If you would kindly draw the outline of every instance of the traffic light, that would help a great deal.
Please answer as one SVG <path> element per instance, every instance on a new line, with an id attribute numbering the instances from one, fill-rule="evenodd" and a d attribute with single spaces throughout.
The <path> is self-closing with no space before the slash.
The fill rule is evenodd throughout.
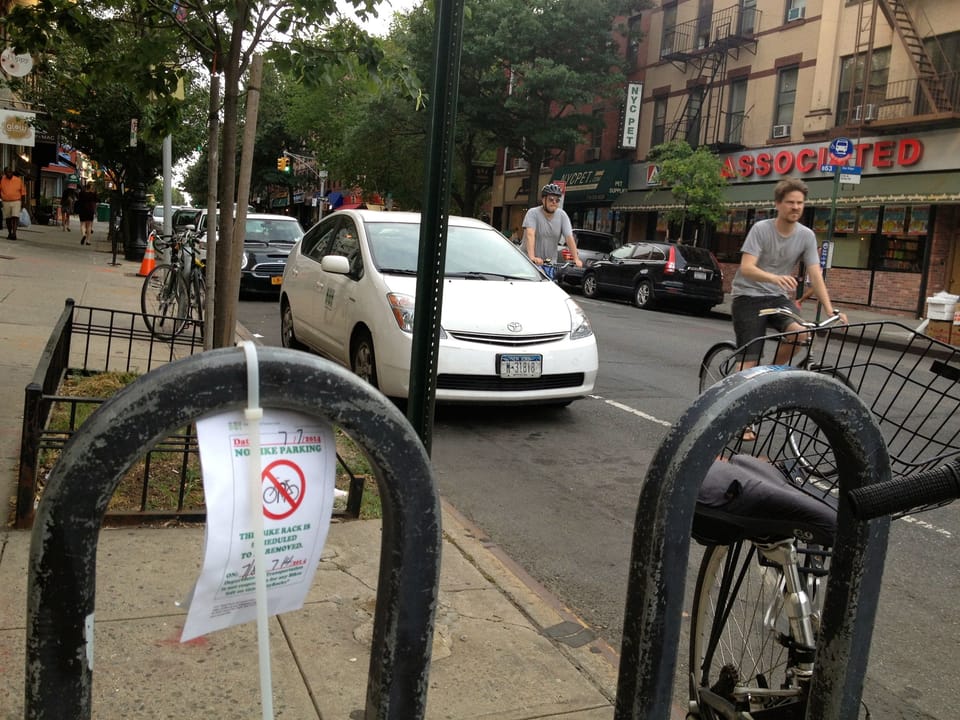
<path id="1" fill-rule="evenodd" d="M 285 156 L 277 158 L 277 167 L 278 171 L 285 172 L 287 168 L 288 160 Z"/>
<path id="2" fill-rule="evenodd" d="M 289 157 L 284 157 L 284 164 L 283 171 L 286 173 L 292 173 L 292 168 L 291 161 Z"/>

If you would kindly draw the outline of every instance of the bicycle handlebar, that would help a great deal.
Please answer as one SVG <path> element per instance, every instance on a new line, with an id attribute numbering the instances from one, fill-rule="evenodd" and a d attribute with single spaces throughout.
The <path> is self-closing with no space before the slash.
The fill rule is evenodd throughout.
<path id="1" fill-rule="evenodd" d="M 784 315 L 788 317 L 808 329 L 822 329 L 830 326 L 840 321 L 840 313 L 839 311 L 823 320 L 819 323 L 808 321 L 790 309 L 783 307 L 768 308 L 761 309 L 758 314 L 760 316 L 775 315 Z"/>
<path id="2" fill-rule="evenodd" d="M 925 506 L 942 504 L 960 498 L 960 459 L 955 459 L 950 463 L 909 476 L 895 478 L 891 480 L 854 489 L 848 493 L 854 516 L 861 520 L 868 520 L 883 516 L 904 513 L 911 509 Z"/>

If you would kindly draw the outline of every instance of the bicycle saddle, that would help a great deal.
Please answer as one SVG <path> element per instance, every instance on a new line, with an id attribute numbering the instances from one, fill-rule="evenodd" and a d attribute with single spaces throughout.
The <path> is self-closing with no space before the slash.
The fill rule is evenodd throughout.
<path id="1" fill-rule="evenodd" d="M 772 541 L 795 537 L 809 543 L 831 546 L 836 527 L 836 507 L 827 500 L 811 496 L 797 487 L 773 464 L 749 455 L 734 455 L 727 461 L 716 461 L 707 473 L 699 491 L 693 523 L 692 535 L 698 542 L 708 545 L 727 545 L 741 540 Z"/>

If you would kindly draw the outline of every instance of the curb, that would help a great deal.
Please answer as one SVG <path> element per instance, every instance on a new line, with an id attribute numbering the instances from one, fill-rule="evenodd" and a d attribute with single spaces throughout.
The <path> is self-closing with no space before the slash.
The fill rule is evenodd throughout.
<path id="1" fill-rule="evenodd" d="M 554 646 L 613 704 L 616 695 L 619 653 L 605 641 L 595 635 L 592 629 L 490 540 L 483 531 L 466 518 L 446 500 L 441 498 L 444 520 L 443 534 L 481 574 L 505 595 L 508 600 L 529 620 L 536 630 L 549 639 Z"/>

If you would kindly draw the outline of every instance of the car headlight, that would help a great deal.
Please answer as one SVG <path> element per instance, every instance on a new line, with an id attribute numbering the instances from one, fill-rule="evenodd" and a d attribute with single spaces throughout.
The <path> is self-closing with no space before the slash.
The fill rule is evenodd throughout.
<path id="1" fill-rule="evenodd" d="M 405 332 L 412 333 L 414 317 L 415 303 L 415 297 L 397 293 L 388 293 L 387 298 L 389 306 L 400 329 Z"/>
<path id="2" fill-rule="evenodd" d="M 571 333 L 570 337 L 574 340 L 584 338 L 593 335 L 592 327 L 586 315 L 580 306 L 572 299 L 569 298 L 566 301 L 571 321 Z"/>
<path id="3" fill-rule="evenodd" d="M 240 268 L 241 270 L 245 270 L 252 262 L 252 261 L 248 253 L 244 252 L 241 257 Z"/>
<path id="4" fill-rule="evenodd" d="M 387 298 L 389 306 L 400 329 L 405 332 L 412 333 L 413 329 L 415 308 L 415 297 L 397 293 L 388 293 Z M 439 334 L 440 339 L 446 339 L 447 335 L 441 326 Z"/>

